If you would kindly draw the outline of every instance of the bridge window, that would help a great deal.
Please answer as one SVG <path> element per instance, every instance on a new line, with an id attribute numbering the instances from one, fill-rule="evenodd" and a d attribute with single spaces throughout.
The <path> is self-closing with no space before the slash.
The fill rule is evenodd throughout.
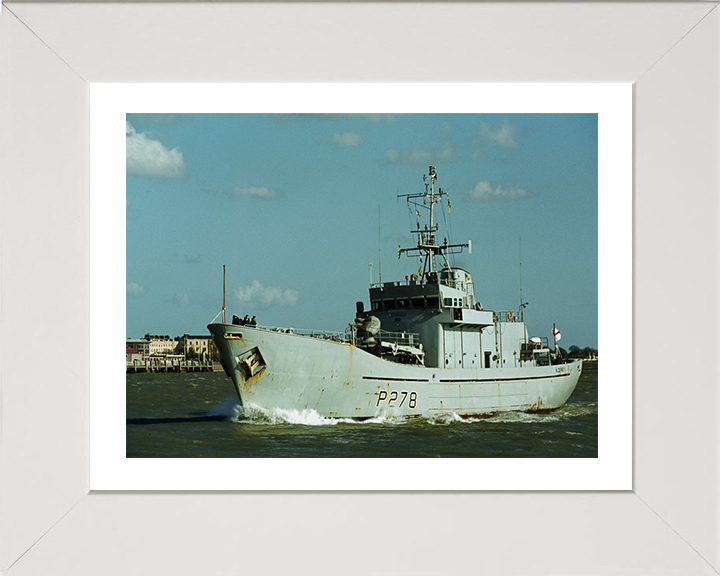
<path id="1" fill-rule="evenodd" d="M 424 306 L 424 298 L 422 297 L 416 297 L 411 299 L 411 303 L 413 308 L 423 308 Z"/>
<path id="2" fill-rule="evenodd" d="M 373 301 L 371 302 L 372 308 L 372 310 L 376 310 L 380 309 L 380 302 L 378 301 Z"/>
<path id="3" fill-rule="evenodd" d="M 390 309 L 394 309 L 398 306 L 397 305 L 395 300 L 384 300 L 383 303 L 384 309 L 388 310 Z"/>
<path id="4" fill-rule="evenodd" d="M 398 307 L 398 308 L 405 309 L 403 308 L 408 308 L 410 304 L 410 301 L 406 299 L 400 299 L 397 301 Z"/>
<path id="5" fill-rule="evenodd" d="M 432 308 L 436 308 L 439 307 L 439 297 L 428 297 L 427 299 L 427 303 L 428 307 Z"/>
<path id="6" fill-rule="evenodd" d="M 452 305 L 452 299 L 450 298 L 444 298 L 443 301 L 444 306 L 447 307 L 451 307 Z"/>

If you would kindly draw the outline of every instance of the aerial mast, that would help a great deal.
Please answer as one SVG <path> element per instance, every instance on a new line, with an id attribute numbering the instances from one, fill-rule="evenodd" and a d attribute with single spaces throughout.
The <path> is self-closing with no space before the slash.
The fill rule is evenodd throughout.
<path id="1" fill-rule="evenodd" d="M 378 250 L 379 272 L 379 283 L 382 287 L 382 270 L 381 247 L 381 239 L 380 216 L 380 205 L 378 205 Z"/>
<path id="2" fill-rule="evenodd" d="M 524 309 L 528 304 L 528 302 L 524 302 L 523 298 L 522 281 L 522 240 L 520 237 L 519 242 L 519 280 L 520 302 L 519 313 L 520 317 L 520 321 L 524 321 Z"/>
<path id="3" fill-rule="evenodd" d="M 448 267 L 447 254 L 454 253 L 452 249 L 470 248 L 470 243 L 464 244 L 447 244 L 447 237 L 441 246 L 436 243 L 436 233 L 439 227 L 434 221 L 434 204 L 440 201 L 445 192 L 440 188 L 435 193 L 434 184 L 437 177 L 435 166 L 429 166 L 428 174 L 423 177 L 425 184 L 425 193 L 398 195 L 406 198 L 407 202 L 415 208 L 416 214 L 420 215 L 416 209 L 420 208 L 429 210 L 429 224 L 422 230 L 418 221 L 418 229 L 410 232 L 418 234 L 418 241 L 417 246 L 410 248 L 402 248 L 398 245 L 398 258 L 405 252 L 418 252 L 425 255 L 424 262 L 424 268 L 420 270 L 421 276 L 429 278 L 434 271 L 434 256 L 440 254 Z M 422 197 L 422 203 L 418 202 Z"/>
<path id="4" fill-rule="evenodd" d="M 519 242 L 519 280 L 520 302 L 519 312 L 520 314 L 520 320 L 523 321 L 523 314 L 524 306 L 523 302 L 522 285 L 522 240 L 520 237 Z"/>
<path id="5" fill-rule="evenodd" d="M 226 267 L 227 266 L 223 265 L 223 304 L 222 313 L 223 323 L 226 323 Z"/>
<path id="6" fill-rule="evenodd" d="M 433 223 L 434 209 L 434 182 L 437 176 L 435 167 L 429 165 L 430 193 L 430 227 L 429 227 L 431 235 L 429 244 L 434 245 Z M 434 253 L 429 251 L 429 261 L 428 272 L 433 272 Z"/>

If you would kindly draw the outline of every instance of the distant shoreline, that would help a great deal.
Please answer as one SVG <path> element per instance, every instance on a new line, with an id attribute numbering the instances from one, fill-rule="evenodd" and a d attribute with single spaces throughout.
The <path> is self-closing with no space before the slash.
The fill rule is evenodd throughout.
<path id="1" fill-rule="evenodd" d="M 163 362 L 146 362 L 140 363 L 136 361 L 131 364 L 126 364 L 126 374 L 135 374 L 158 373 L 169 374 L 174 373 L 183 374 L 181 373 L 212 372 L 223 372 L 224 370 L 221 363 L 215 361 L 211 362 L 184 361 L 171 363 Z"/>

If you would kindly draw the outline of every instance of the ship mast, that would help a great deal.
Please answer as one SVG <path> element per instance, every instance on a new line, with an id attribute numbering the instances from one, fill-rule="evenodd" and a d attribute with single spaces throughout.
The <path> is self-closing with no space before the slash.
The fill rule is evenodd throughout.
<path id="1" fill-rule="evenodd" d="M 434 232 L 434 222 L 433 218 L 434 214 L 434 205 L 435 201 L 434 194 L 434 183 L 437 177 L 435 167 L 431 166 L 429 168 L 429 176 L 430 182 L 429 186 L 430 194 L 430 203 L 429 207 L 430 211 L 430 225 L 431 237 L 427 239 L 430 244 L 434 244 L 435 240 Z M 430 256 L 428 272 L 433 272 L 433 264 L 434 258 Z M 439 196 L 442 197 L 442 189 L 438 189 L 440 190 Z M 428 187 L 426 183 L 426 192 Z"/>
<path id="2" fill-rule="evenodd" d="M 223 299 L 222 318 L 223 323 L 226 323 L 226 267 L 227 266 L 223 265 Z"/>
<path id="3" fill-rule="evenodd" d="M 429 278 L 436 275 L 435 256 L 440 254 L 446 267 L 450 267 L 446 255 L 461 252 L 463 247 L 470 249 L 471 244 L 448 244 L 447 237 L 442 244 L 437 244 L 436 239 L 436 233 L 439 227 L 434 220 L 434 204 L 442 200 L 442 197 L 448 195 L 439 187 L 437 192 L 434 185 L 437 178 L 437 173 L 434 166 L 429 166 L 428 175 L 424 175 L 425 193 L 398 195 L 398 197 L 405 197 L 409 205 L 415 206 L 416 215 L 420 216 L 418 208 L 429 210 L 429 226 L 425 225 L 423 230 L 417 222 L 418 229 L 410 232 L 418 235 L 417 246 L 409 248 L 402 248 L 398 245 L 398 260 L 402 253 L 409 253 L 416 252 L 424 256 L 424 262 L 420 272 L 422 278 Z"/>

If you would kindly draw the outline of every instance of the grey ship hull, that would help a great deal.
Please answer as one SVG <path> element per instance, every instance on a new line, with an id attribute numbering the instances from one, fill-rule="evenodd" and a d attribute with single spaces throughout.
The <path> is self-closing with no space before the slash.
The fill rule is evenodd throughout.
<path id="1" fill-rule="evenodd" d="M 349 343 L 231 324 L 216 323 L 208 326 L 219 349 L 226 373 L 232 379 L 242 405 L 268 409 L 301 410 L 310 409 L 325 417 L 348 418 L 369 418 L 379 416 L 429 416 L 453 413 L 463 416 L 489 414 L 501 411 L 534 411 L 552 409 L 562 406 L 576 387 L 581 371 L 581 361 L 558 365 L 491 368 L 459 368 L 447 369 L 395 363 L 375 356 Z"/>

